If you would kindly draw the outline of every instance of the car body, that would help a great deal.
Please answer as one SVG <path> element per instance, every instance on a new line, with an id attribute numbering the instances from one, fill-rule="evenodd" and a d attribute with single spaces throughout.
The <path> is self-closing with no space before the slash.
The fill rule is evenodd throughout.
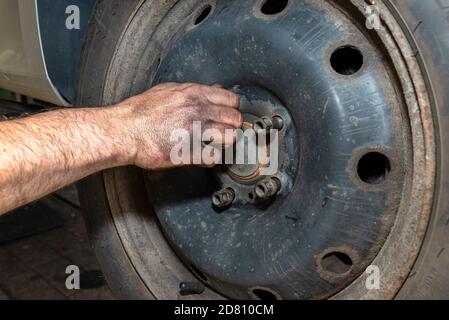
<path id="1" fill-rule="evenodd" d="M 75 100 L 76 76 L 87 27 L 95 2 L 94 0 L 59 1 L 45 0 L 1 0 L 0 8 L 0 87 L 20 94 L 57 105 L 65 106 L 74 104 Z M 73 4 L 79 8 L 79 29 L 68 29 L 65 22 L 72 12 Z"/>

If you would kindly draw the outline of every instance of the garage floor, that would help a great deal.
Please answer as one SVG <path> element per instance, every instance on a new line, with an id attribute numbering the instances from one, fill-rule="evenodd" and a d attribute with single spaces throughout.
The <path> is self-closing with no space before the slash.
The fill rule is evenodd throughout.
<path id="1" fill-rule="evenodd" d="M 25 238 L 0 245 L 0 299 L 56 299 L 60 300 L 71 299 L 81 299 L 85 300 L 96 299 L 106 300 L 114 299 L 101 274 L 99 265 L 89 245 L 85 228 L 82 218 L 75 187 L 70 187 L 42 200 L 44 204 L 56 210 L 61 217 L 63 222 L 60 227 Z M 64 284 L 68 275 L 64 272 L 69 265 L 78 265 L 81 272 L 81 285 L 85 289 L 75 290 L 68 290 Z"/>

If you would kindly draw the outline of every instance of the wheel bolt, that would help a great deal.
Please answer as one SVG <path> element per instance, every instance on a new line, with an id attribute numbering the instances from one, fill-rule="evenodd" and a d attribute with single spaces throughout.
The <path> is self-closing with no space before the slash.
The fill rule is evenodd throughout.
<path id="1" fill-rule="evenodd" d="M 215 207 L 219 208 L 223 208 L 231 205 L 233 202 L 235 198 L 235 193 L 233 189 L 229 188 L 225 188 L 221 190 L 214 193 L 212 197 L 212 202 Z"/>
<path id="2" fill-rule="evenodd" d="M 284 127 L 284 123 L 283 119 L 279 116 L 275 116 L 271 118 L 266 116 L 255 120 L 253 123 L 253 127 L 256 132 L 267 131 L 274 129 L 275 130 L 280 130 Z"/>
<path id="3" fill-rule="evenodd" d="M 205 291 L 205 287 L 203 283 L 199 282 L 181 282 L 179 288 L 180 286 L 180 295 L 184 296 L 193 295 L 197 295 L 201 294 Z"/>
<path id="4" fill-rule="evenodd" d="M 277 178 L 273 177 L 269 177 L 259 182 L 255 187 L 255 193 L 257 197 L 261 200 L 266 200 L 271 198 L 277 194 L 278 194 L 281 188 L 281 181 Z"/>
<path id="5" fill-rule="evenodd" d="M 272 119 L 273 127 L 273 129 L 280 130 L 282 130 L 284 126 L 284 121 L 282 117 L 278 116 L 274 116 Z"/>

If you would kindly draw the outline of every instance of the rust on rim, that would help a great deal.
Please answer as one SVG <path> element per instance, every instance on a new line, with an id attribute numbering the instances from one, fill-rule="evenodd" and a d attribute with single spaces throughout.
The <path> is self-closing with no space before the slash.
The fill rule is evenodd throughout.
<path id="1" fill-rule="evenodd" d="M 372 263 L 381 270 L 381 286 L 379 290 L 367 290 L 366 285 L 367 274 L 363 274 L 345 289 L 332 298 L 337 299 L 349 299 L 357 297 L 359 299 L 393 299 L 405 281 L 416 259 L 425 235 L 432 207 L 436 173 L 436 163 L 435 132 L 431 109 L 429 93 L 419 61 L 419 52 L 412 48 L 408 38 L 388 7 L 381 1 L 371 0 L 370 4 L 378 7 L 382 24 L 377 32 L 392 60 L 402 86 L 411 124 L 413 144 L 413 181 L 410 181 L 410 196 L 403 200 L 395 223 L 383 247 Z M 351 0 L 352 4 L 358 8 L 361 13 L 367 15 L 367 2 L 359 0 Z"/>

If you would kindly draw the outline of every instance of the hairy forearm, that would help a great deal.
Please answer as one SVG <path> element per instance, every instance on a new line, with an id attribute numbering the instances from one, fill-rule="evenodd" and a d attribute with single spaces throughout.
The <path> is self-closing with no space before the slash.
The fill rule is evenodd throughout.
<path id="1" fill-rule="evenodd" d="M 230 128 L 235 129 L 241 127 L 244 118 L 238 110 L 241 101 L 236 94 L 216 86 L 208 86 L 188 83 L 184 84 L 169 83 L 159 85 L 139 95 L 130 98 L 114 106 L 97 108 L 73 109 L 63 109 L 16 120 L 0 122 L 0 214 L 6 212 L 35 200 L 96 172 L 109 168 L 127 165 L 135 165 L 147 170 L 167 169 L 175 166 L 171 160 L 170 154 L 174 142 L 170 139 L 172 130 L 181 129 L 193 136 L 193 123 L 199 121 L 202 126 L 214 129 L 220 133 Z M 212 137 L 211 141 L 220 141 L 220 136 Z"/>
<path id="2" fill-rule="evenodd" d="M 131 144 L 122 133 L 121 127 L 126 125 L 120 117 L 120 111 L 115 106 L 105 108 L 79 109 L 63 109 L 16 120 L 0 122 L 0 214 L 40 198 L 65 186 L 96 172 L 112 167 L 129 164 L 131 160 L 127 155 L 133 152 L 125 152 L 126 148 L 132 148 Z"/>

